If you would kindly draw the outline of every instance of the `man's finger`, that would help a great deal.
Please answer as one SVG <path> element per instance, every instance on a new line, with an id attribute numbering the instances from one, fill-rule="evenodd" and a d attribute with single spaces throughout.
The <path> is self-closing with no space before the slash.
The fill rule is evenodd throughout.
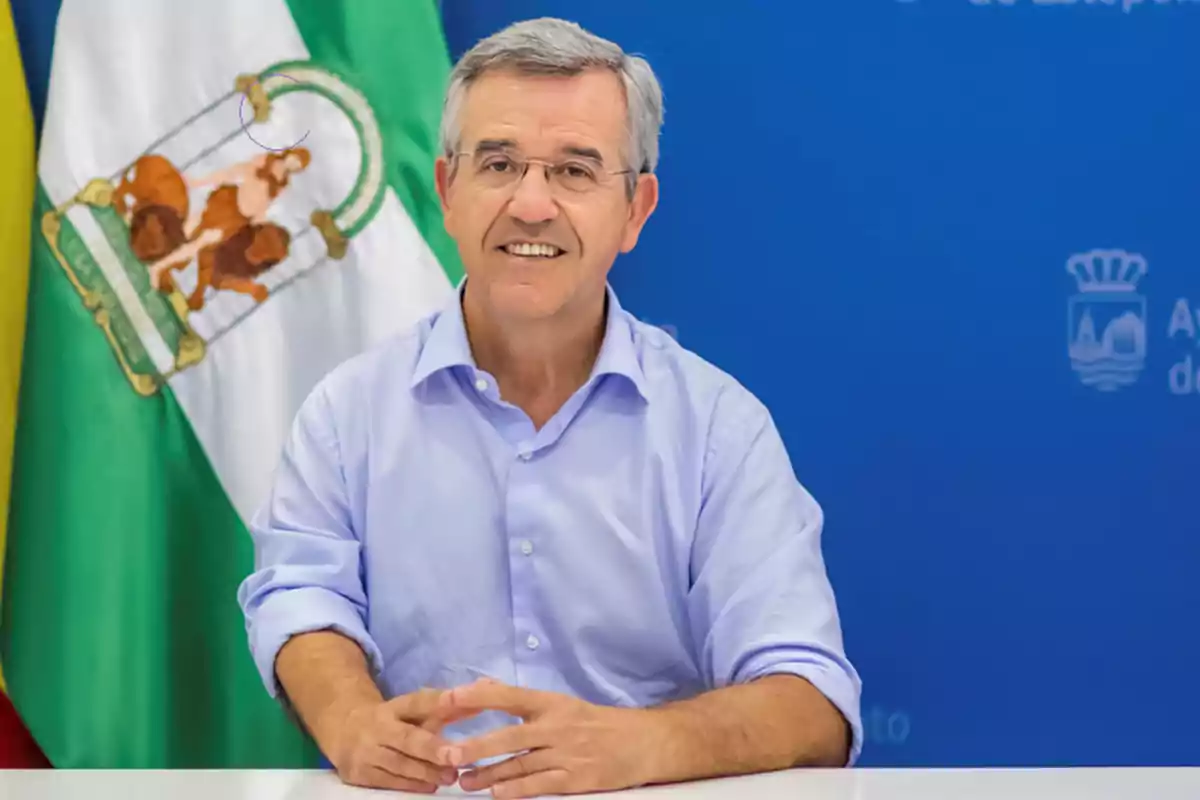
<path id="1" fill-rule="evenodd" d="M 548 748 L 516 755 L 503 761 L 473 770 L 463 772 L 459 777 L 459 783 L 465 791 L 475 791 L 487 789 L 498 783 L 511 781 L 518 778 L 561 767 L 561 754 L 554 749 Z"/>
<path id="2" fill-rule="evenodd" d="M 445 726 L 476 715 L 477 712 L 455 708 L 447 705 L 430 714 L 419 726 L 432 734 L 440 735 Z"/>
<path id="3" fill-rule="evenodd" d="M 476 713 L 488 710 L 500 711 L 525 719 L 529 719 L 538 715 L 549 709 L 556 702 L 562 700 L 564 696 L 552 693 L 516 687 L 490 680 L 482 680 L 474 683 L 449 690 L 440 699 L 441 706 Z"/>
<path id="4" fill-rule="evenodd" d="M 493 785 L 492 790 L 493 797 L 499 800 L 508 800 L 512 798 L 531 798 L 546 795 L 572 794 L 569 773 L 561 769 L 552 769 Z"/>
<path id="5" fill-rule="evenodd" d="M 401 753 L 381 744 L 369 756 L 370 763 L 375 767 L 395 776 L 427 784 L 448 786 L 457 781 L 458 770 L 453 767 L 436 765 Z"/>
<path id="6" fill-rule="evenodd" d="M 449 742 L 438 735 L 414 725 L 402 722 L 395 722 L 384 727 L 380 735 L 380 742 L 390 750 L 433 764 L 443 766 L 453 766 L 441 759 L 441 754 Z"/>
<path id="7" fill-rule="evenodd" d="M 415 794 L 432 794 L 437 792 L 439 784 L 422 781 L 417 781 L 412 778 L 393 775 L 388 771 L 376 768 L 370 770 L 371 782 L 367 786 L 382 789 L 395 789 L 399 792 L 411 792 Z"/>
<path id="8" fill-rule="evenodd" d="M 421 721 L 439 707 L 439 703 L 445 690 L 425 688 L 417 691 L 397 696 L 386 702 L 387 709 L 399 719 L 406 722 Z"/>
<path id="9" fill-rule="evenodd" d="M 483 759 L 553 746 L 553 737 L 547 729 L 536 722 L 529 723 L 506 726 L 456 744 L 452 749 L 458 760 L 450 762 L 457 766 L 462 766 L 478 762 Z"/>
<path id="10" fill-rule="evenodd" d="M 351 785 L 369 788 L 389 789 L 414 793 L 429 794 L 435 793 L 439 787 L 435 784 L 398 776 L 377 767 L 368 767 L 344 782 Z"/>

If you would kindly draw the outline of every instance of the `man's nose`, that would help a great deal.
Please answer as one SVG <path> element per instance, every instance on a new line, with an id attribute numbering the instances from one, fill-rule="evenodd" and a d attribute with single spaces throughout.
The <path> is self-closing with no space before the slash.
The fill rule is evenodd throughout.
<path id="1" fill-rule="evenodd" d="M 553 221 L 560 211 L 554 198 L 545 168 L 540 164 L 530 164 L 527 169 L 525 175 L 518 179 L 517 185 L 509 203 L 509 214 L 523 222 L 533 224 Z"/>

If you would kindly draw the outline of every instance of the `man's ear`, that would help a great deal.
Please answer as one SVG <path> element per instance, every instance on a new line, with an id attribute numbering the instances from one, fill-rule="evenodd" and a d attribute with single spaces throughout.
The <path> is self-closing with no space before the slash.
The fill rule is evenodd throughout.
<path id="1" fill-rule="evenodd" d="M 449 194 L 451 190 L 451 181 L 453 176 L 451 164 L 445 156 L 439 156 L 435 162 L 435 187 L 439 198 L 443 219 L 444 226 L 448 233 L 452 233 L 451 229 L 452 223 L 449 205 Z"/>
<path id="2" fill-rule="evenodd" d="M 628 253 L 634 248 L 638 240 L 640 233 L 646 222 L 657 206 L 659 195 L 659 185 L 657 177 L 651 173 L 638 175 L 633 197 L 630 203 L 629 216 L 625 228 L 621 244 L 621 253 Z"/>

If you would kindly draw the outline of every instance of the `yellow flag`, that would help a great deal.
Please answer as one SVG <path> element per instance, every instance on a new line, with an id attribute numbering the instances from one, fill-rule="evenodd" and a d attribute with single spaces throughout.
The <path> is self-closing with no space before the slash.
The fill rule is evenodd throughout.
<path id="1" fill-rule="evenodd" d="M 4 120 L 0 127 L 0 580 L 3 575 L 3 557 L 9 505 L 13 445 L 24 328 L 29 265 L 29 251 L 35 171 L 35 156 L 33 122 L 9 0 L 0 0 L 0 113 Z"/>

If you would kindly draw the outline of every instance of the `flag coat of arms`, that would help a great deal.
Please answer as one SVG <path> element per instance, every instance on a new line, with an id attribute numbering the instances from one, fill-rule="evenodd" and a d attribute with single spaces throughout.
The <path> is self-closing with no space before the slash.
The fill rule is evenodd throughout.
<path id="1" fill-rule="evenodd" d="M 254 564 L 246 523 L 265 498 L 292 416 L 319 379 L 340 362 L 406 328 L 447 301 L 460 274 L 453 245 L 443 231 L 432 175 L 442 94 L 450 65 L 434 0 L 207 0 L 203 3 L 65 0 L 59 13 L 38 163 L 27 331 L 20 398 L 2 625 L 3 659 L 13 701 L 52 763 L 65 767 L 300 766 L 313 763 L 316 751 L 262 689 L 249 656 L 235 589 Z"/>

